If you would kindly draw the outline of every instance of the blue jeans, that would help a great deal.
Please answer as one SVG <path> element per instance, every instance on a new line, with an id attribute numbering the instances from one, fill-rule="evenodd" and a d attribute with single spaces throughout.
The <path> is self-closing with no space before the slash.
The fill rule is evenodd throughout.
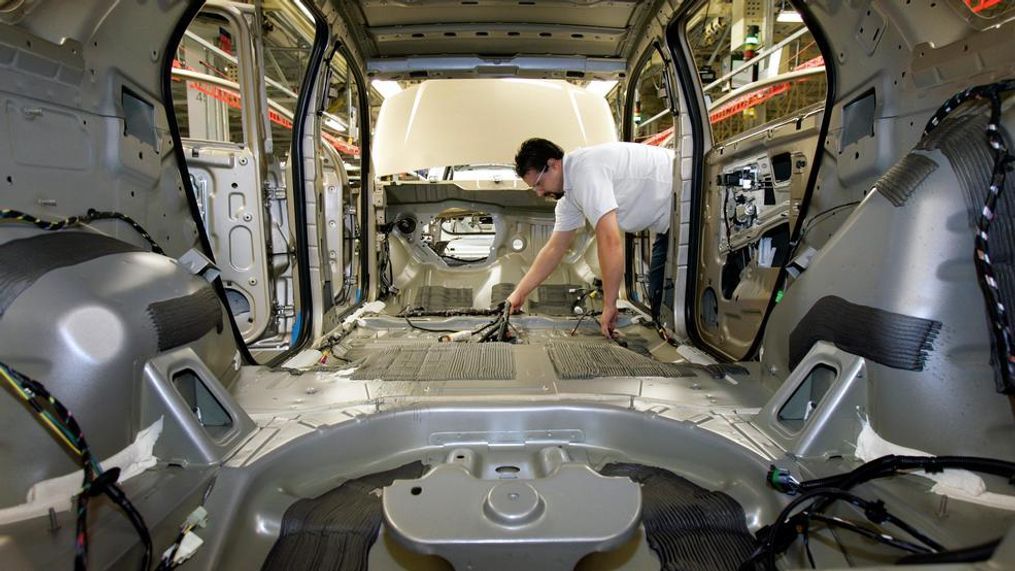
<path id="1" fill-rule="evenodd" d="M 653 244 L 649 272 L 649 293 L 651 313 L 653 320 L 658 320 L 660 312 L 663 293 L 663 286 L 665 270 L 665 264 L 667 255 L 669 234 L 667 233 L 658 234 Z"/>

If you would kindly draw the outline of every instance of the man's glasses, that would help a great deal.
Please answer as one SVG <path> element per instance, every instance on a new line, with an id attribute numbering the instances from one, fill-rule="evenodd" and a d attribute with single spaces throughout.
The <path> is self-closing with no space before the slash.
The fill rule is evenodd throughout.
<path id="1" fill-rule="evenodd" d="M 547 171 L 548 167 L 548 163 L 542 169 L 529 190 L 535 190 L 536 188 Z"/>

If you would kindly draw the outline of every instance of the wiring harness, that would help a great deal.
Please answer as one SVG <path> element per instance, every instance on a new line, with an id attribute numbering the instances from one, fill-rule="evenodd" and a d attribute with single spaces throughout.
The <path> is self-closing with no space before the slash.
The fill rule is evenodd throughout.
<path id="1" fill-rule="evenodd" d="M 140 569 L 149 570 L 152 554 L 152 540 L 143 518 L 116 483 L 120 473 L 119 467 L 103 470 L 99 462 L 93 455 L 79 425 L 68 409 L 39 382 L 0 362 L 0 375 L 14 394 L 21 398 L 56 440 L 62 444 L 73 456 L 83 471 L 82 487 L 76 501 L 75 571 L 87 570 L 88 552 L 88 506 L 90 498 L 103 494 L 122 510 L 136 531 L 144 546 L 144 553 Z"/>
<path id="2" fill-rule="evenodd" d="M 411 328 L 422 331 L 433 333 L 443 333 L 448 335 L 441 335 L 440 341 L 446 341 L 501 342 L 513 342 L 521 334 L 510 322 L 511 305 L 505 301 L 492 310 L 477 310 L 483 313 L 472 313 L 468 315 L 496 315 L 494 319 L 472 330 L 463 330 L 444 328 L 432 328 L 424 327 L 412 322 L 409 317 L 408 311 L 404 311 L 400 314 Z M 457 312 L 453 312 L 447 316 L 459 316 L 464 314 Z"/>
<path id="3" fill-rule="evenodd" d="M 41 229 L 49 231 L 57 231 L 71 226 L 84 225 L 97 220 L 113 219 L 123 221 L 132 227 L 149 245 L 154 253 L 165 255 L 164 251 L 144 228 L 132 218 L 119 212 L 111 211 L 100 211 L 90 208 L 84 216 L 73 216 L 63 219 L 50 221 L 44 220 L 30 214 L 21 211 L 10 209 L 1 209 L 0 214 L 0 219 L 13 220 L 32 224 Z"/>
<path id="4" fill-rule="evenodd" d="M 992 152 L 994 161 L 986 199 L 977 220 L 977 231 L 975 237 L 975 266 L 991 323 L 995 350 L 999 367 L 998 392 L 1015 395 L 1015 347 L 1008 309 L 1001 300 L 1000 289 L 990 257 L 989 230 L 997 214 L 997 201 L 1004 188 L 1007 172 L 1015 160 L 1000 129 L 1002 105 L 1002 93 L 1015 90 L 1015 78 L 1003 81 L 969 88 L 946 101 L 932 116 L 924 129 L 923 136 L 929 135 L 950 114 L 964 103 L 975 100 L 988 102 L 990 113 L 985 133 L 986 142 Z"/>
<path id="5" fill-rule="evenodd" d="M 914 527 L 888 511 L 882 501 L 864 499 L 850 492 L 852 488 L 875 479 L 888 477 L 913 470 L 923 470 L 929 473 L 935 473 L 947 469 L 962 469 L 1004 477 L 1015 486 L 1015 463 L 996 459 L 959 456 L 942 456 L 936 457 L 887 455 L 868 462 L 849 472 L 799 483 L 788 471 L 771 466 L 766 478 L 767 483 L 777 491 L 796 496 L 780 513 L 774 522 L 757 533 L 759 544 L 751 558 L 741 565 L 740 571 L 758 569 L 774 570 L 776 555 L 786 551 L 800 535 L 809 563 L 815 567 L 809 544 L 809 529 L 812 521 L 853 532 L 878 542 L 913 554 L 902 559 L 909 561 L 939 562 L 954 561 L 958 557 L 974 557 L 989 558 L 996 541 L 968 548 L 950 551 Z M 868 527 L 857 522 L 821 513 L 836 501 L 844 501 L 860 509 L 869 522 L 876 525 L 889 524 L 909 535 L 916 543 L 896 537 L 879 528 Z"/>

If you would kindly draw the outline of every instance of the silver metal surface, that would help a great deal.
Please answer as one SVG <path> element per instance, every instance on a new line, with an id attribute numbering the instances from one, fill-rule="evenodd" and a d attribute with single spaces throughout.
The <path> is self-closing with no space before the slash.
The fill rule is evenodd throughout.
<path id="1" fill-rule="evenodd" d="M 848 455 L 852 453 L 864 419 L 868 403 L 865 373 L 866 363 L 864 359 L 845 352 L 828 343 L 818 342 L 802 360 L 776 393 L 762 409 L 754 421 L 757 426 L 789 453 L 797 457 Z M 795 429 L 779 419 L 780 412 L 813 371 L 820 366 L 830 367 L 835 370 L 835 379 L 813 409 L 805 418 L 803 428 Z"/>
<path id="2" fill-rule="evenodd" d="M 585 464 L 572 463 L 563 448 L 551 447 L 538 451 L 539 465 L 545 472 L 520 479 L 518 466 L 504 465 L 493 468 L 494 479 L 481 479 L 475 471 L 476 456 L 468 449 L 451 450 L 446 461 L 417 480 L 397 480 L 383 491 L 383 506 L 386 530 L 400 542 L 416 552 L 439 555 L 459 569 L 479 568 L 497 570 L 532 568 L 570 570 L 587 553 L 615 548 L 629 539 L 638 527 L 641 513 L 641 495 L 639 485 L 627 478 L 602 477 Z"/>

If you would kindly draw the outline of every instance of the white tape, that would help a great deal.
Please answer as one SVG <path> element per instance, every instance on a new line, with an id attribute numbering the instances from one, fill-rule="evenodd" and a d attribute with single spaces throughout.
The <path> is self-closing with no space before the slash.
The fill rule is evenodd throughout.
<path id="1" fill-rule="evenodd" d="M 0 510 L 0 525 L 16 522 L 45 515 L 52 509 L 58 512 L 71 509 L 72 501 L 81 489 L 82 475 L 80 470 L 63 476 L 38 482 L 29 489 L 25 503 Z M 107 459 L 100 462 L 104 471 L 117 466 L 120 470 L 119 484 L 154 466 L 157 460 L 153 453 L 153 449 L 163 429 L 163 418 L 160 417 L 155 423 L 138 433 L 133 443 L 121 451 Z"/>
<path id="2" fill-rule="evenodd" d="M 985 483 L 981 477 L 967 470 L 955 469 L 947 469 L 937 473 L 929 473 L 921 471 L 911 473 L 932 480 L 936 483 L 930 490 L 934 493 L 969 502 L 991 507 L 1015 511 L 1015 496 L 1000 494 L 987 491 Z M 923 451 L 904 447 L 887 441 L 877 434 L 868 421 L 865 421 L 857 442 L 856 457 L 866 462 L 887 455 L 929 456 L 933 455 Z"/>

